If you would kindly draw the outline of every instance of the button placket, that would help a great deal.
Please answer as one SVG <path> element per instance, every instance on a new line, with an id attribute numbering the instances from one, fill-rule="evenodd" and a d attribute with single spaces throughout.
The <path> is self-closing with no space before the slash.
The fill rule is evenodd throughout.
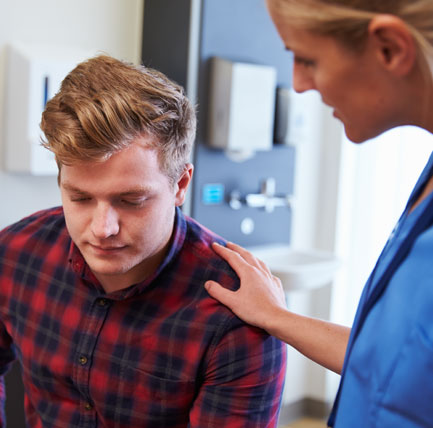
<path id="1" fill-rule="evenodd" d="M 104 323 L 106 315 L 110 306 L 110 300 L 103 297 L 96 297 L 91 304 L 82 323 L 82 332 L 79 343 L 77 344 L 75 360 L 74 381 L 81 395 L 81 406 L 82 412 L 85 412 L 86 416 L 83 415 L 84 420 L 94 421 L 95 415 L 94 413 L 95 407 L 92 401 L 89 382 L 90 378 L 91 363 L 95 346 Z"/>

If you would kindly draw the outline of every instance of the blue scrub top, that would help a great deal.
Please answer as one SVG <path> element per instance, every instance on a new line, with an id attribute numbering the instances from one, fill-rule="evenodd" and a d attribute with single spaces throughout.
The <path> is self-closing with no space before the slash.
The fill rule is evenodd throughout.
<path id="1" fill-rule="evenodd" d="M 404 212 L 386 245 L 364 289 L 352 329 L 346 354 L 339 390 L 328 425 L 338 428 L 416 428 L 433 427 L 433 195 L 431 194 L 409 214 L 410 208 L 433 173 L 433 158 L 432 154 L 411 196 Z"/>

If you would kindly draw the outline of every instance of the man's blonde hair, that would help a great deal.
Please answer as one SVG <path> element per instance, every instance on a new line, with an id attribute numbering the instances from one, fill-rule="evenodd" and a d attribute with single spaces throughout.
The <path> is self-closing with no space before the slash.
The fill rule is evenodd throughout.
<path id="1" fill-rule="evenodd" d="M 173 183 L 178 179 L 188 161 L 195 136 L 196 124 L 195 112 L 183 89 L 160 72 L 143 66 L 136 66 L 105 55 L 100 55 L 81 63 L 66 76 L 61 85 L 60 91 L 48 102 L 42 116 L 41 128 L 45 136 L 42 143 L 46 148 L 53 152 L 60 169 L 62 165 L 69 165 L 79 161 L 108 159 L 111 155 L 125 148 L 135 139 L 142 136 L 151 136 L 151 146 L 158 150 L 161 170 L 168 176 Z"/>

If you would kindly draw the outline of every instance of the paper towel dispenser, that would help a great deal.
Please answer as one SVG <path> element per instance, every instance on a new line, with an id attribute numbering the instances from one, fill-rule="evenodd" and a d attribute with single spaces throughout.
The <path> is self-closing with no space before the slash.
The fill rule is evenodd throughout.
<path id="1" fill-rule="evenodd" d="M 229 155 L 240 160 L 248 158 L 256 151 L 271 150 L 273 141 L 276 85 L 276 68 L 269 66 L 229 61 L 215 56 L 211 61 L 208 142 L 211 147 L 225 150 Z"/>

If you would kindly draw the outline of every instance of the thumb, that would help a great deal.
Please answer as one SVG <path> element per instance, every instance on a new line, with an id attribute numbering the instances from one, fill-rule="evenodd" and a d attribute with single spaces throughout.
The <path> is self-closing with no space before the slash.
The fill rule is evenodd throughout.
<path id="1" fill-rule="evenodd" d="M 233 300 L 235 292 L 229 290 L 223 287 L 218 283 L 214 281 L 207 281 L 204 286 L 210 295 L 214 298 L 222 303 L 227 306 L 231 306 L 228 304 Z"/>

